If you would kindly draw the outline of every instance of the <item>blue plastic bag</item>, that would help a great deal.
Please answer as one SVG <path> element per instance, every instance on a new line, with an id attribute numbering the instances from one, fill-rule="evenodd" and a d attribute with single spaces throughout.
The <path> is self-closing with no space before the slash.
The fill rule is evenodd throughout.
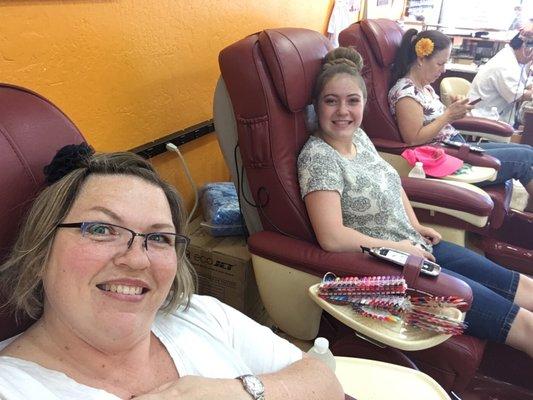
<path id="1" fill-rule="evenodd" d="M 226 236 L 245 235 L 242 216 L 240 212 L 237 194 L 233 182 L 219 182 L 217 183 L 210 183 L 203 186 L 200 190 L 200 201 L 205 222 L 200 224 L 209 231 L 212 236 Z"/>

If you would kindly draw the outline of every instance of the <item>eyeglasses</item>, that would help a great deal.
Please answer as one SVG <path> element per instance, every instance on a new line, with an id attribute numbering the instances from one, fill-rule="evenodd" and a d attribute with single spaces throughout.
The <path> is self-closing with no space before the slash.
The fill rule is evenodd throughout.
<path id="1" fill-rule="evenodd" d="M 73 223 L 62 223 L 55 226 L 58 228 L 79 228 L 83 237 L 89 239 L 95 243 L 99 243 L 118 248 L 125 248 L 130 249 L 136 236 L 144 237 L 143 246 L 149 254 L 166 254 L 170 251 L 175 249 L 178 258 L 182 258 L 190 241 L 189 237 L 171 232 L 161 232 L 139 233 L 127 228 L 113 224 L 101 222 L 77 222 Z"/>

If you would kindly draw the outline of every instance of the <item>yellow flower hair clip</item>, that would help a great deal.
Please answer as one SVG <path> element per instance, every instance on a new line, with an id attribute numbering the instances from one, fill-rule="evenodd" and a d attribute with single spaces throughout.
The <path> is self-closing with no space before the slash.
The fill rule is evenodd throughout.
<path id="1" fill-rule="evenodd" d="M 423 57 L 431 55 L 434 49 L 434 44 L 432 40 L 428 38 L 422 38 L 416 43 L 415 48 L 416 55 L 419 57 Z"/>

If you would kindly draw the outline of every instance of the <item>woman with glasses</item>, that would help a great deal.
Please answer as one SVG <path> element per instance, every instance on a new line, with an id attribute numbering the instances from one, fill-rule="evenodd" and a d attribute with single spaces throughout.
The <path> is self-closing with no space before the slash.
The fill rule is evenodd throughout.
<path id="1" fill-rule="evenodd" d="M 188 238 L 183 235 L 183 208 L 178 192 L 160 178 L 148 162 L 130 153 L 93 154 L 75 147 L 61 152 L 45 170 L 51 183 L 36 199 L 9 257 L 0 267 L 0 290 L 10 295 L 7 306 L 16 313 L 33 317 L 37 321 L 25 332 L 0 344 L 0 398 L 5 399 L 153 399 L 320 399 L 343 399 L 342 390 L 333 373 L 318 361 L 304 356 L 300 350 L 242 314 L 210 297 L 194 295 L 193 273 L 185 255 Z"/>

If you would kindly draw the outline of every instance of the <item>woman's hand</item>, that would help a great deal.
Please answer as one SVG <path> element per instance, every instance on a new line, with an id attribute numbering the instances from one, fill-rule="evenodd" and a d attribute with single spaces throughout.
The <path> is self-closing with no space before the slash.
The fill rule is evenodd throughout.
<path id="1" fill-rule="evenodd" d="M 419 226 L 415 228 L 420 235 L 424 237 L 427 242 L 433 245 L 435 245 L 439 243 L 442 238 L 442 236 L 437 231 L 432 228 L 421 225 L 417 225 Z"/>
<path id="2" fill-rule="evenodd" d="M 184 376 L 175 381 L 163 385 L 146 394 L 133 398 L 140 400 L 201 400 L 205 399 L 230 400 L 249 400 L 250 396 L 244 389 L 242 383 L 237 379 L 220 379 L 208 378 L 197 376 Z"/>
<path id="3" fill-rule="evenodd" d="M 533 89 L 532 87 L 528 87 L 524 92 L 521 98 L 521 100 L 526 101 L 531 101 L 533 97 Z"/>
<path id="4" fill-rule="evenodd" d="M 464 99 L 455 101 L 447 107 L 443 115 L 445 116 L 450 123 L 466 116 L 467 113 L 475 107 L 468 104 L 469 100 L 465 97 Z"/>
<path id="5" fill-rule="evenodd" d="M 455 102 L 460 101 L 465 99 L 466 97 L 465 95 L 455 94 L 456 95 L 451 94 L 450 96 L 449 94 L 449 98 L 453 104 L 453 102 Z"/>
<path id="6" fill-rule="evenodd" d="M 402 251 L 409 254 L 427 259 L 434 262 L 435 258 L 431 253 L 425 250 L 418 246 L 412 244 L 412 242 L 408 240 L 403 240 L 399 242 L 395 242 L 390 246 L 394 249 Z"/>

